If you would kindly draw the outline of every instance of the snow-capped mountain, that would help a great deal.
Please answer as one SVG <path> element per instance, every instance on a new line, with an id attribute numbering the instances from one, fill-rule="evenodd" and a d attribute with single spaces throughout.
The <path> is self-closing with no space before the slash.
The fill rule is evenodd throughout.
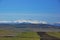
<path id="1" fill-rule="evenodd" d="M 46 24 L 48 23 L 44 21 L 32 20 L 18 20 L 15 22 L 21 23 L 26 22 L 24 23 L 28 23 L 39 24 Z"/>
<path id="2" fill-rule="evenodd" d="M 27 27 L 31 28 L 29 27 L 34 28 L 41 28 L 39 27 L 44 28 L 60 28 L 60 26 L 53 25 L 49 24 L 48 23 L 44 21 L 32 20 L 18 20 L 14 21 L 0 21 L 0 27 L 10 27 L 23 28 L 27 28 Z"/>
<path id="3" fill-rule="evenodd" d="M 0 21 L 0 23 L 28 23 L 39 24 L 46 24 L 48 23 L 44 21 L 32 20 L 17 20 L 15 21 Z"/>

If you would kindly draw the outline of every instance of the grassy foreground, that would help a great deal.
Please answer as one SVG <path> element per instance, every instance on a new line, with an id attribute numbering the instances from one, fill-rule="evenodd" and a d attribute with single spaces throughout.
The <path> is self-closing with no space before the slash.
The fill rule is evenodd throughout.
<path id="1" fill-rule="evenodd" d="M 47 32 L 48 35 L 55 37 L 60 38 L 60 32 Z"/>
<path id="2" fill-rule="evenodd" d="M 17 32 L 17 33 L 12 31 L 2 30 L 0 30 L 0 40 L 40 40 L 40 38 L 37 34 L 36 32 Z M 9 37 L 7 36 L 9 35 L 16 35 L 12 37 Z M 3 36 L 1 36 L 2 34 Z M 4 36 L 6 36 L 8 37 L 6 37 Z"/>

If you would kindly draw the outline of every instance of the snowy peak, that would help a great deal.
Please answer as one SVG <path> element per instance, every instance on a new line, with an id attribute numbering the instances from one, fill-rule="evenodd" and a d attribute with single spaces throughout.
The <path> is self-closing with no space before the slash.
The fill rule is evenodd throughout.
<path id="1" fill-rule="evenodd" d="M 44 21 L 32 20 L 18 20 L 15 22 L 21 23 L 26 22 L 24 23 L 28 23 L 39 24 L 46 24 L 48 23 Z"/>
<path id="2" fill-rule="evenodd" d="M 44 21 L 32 20 L 17 20 L 15 21 L 0 21 L 0 23 L 28 23 L 39 24 L 46 24 L 48 23 Z"/>

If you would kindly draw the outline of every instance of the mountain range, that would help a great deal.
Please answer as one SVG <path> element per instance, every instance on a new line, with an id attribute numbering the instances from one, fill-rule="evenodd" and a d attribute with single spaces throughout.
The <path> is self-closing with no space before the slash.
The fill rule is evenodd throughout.
<path id="1" fill-rule="evenodd" d="M 60 28 L 60 23 L 50 24 L 46 23 L 48 22 L 43 21 L 31 20 L 18 20 L 16 21 L 0 21 L 0 28 L 3 27 L 9 27 L 22 28 Z"/>
<path id="2" fill-rule="evenodd" d="M 0 23 L 27 23 L 38 24 L 46 24 L 48 23 L 44 21 L 32 20 L 17 20 L 15 21 L 0 21 Z"/>

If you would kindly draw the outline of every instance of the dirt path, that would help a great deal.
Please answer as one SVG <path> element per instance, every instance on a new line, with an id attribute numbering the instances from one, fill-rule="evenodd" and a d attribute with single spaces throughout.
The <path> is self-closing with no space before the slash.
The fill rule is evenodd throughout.
<path id="1" fill-rule="evenodd" d="M 37 32 L 37 34 L 41 37 L 40 40 L 60 40 L 60 39 L 59 39 L 55 37 L 50 36 L 44 32 Z"/>

